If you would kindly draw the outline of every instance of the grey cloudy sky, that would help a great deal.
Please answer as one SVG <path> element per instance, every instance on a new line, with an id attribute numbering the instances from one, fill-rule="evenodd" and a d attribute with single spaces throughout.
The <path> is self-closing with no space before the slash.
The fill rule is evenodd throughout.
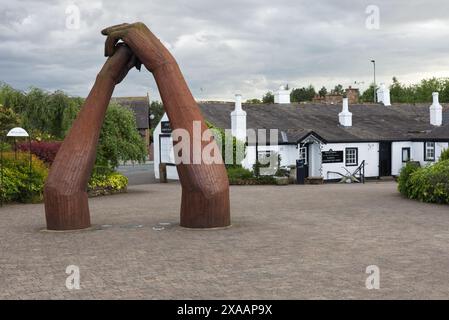
<path id="1" fill-rule="evenodd" d="M 287 83 L 292 87 L 304 86 L 312 83 L 318 90 L 323 84 L 329 88 L 340 82 L 344 87 L 360 81 L 362 90 L 372 81 L 372 66 L 369 59 L 376 58 L 378 69 L 378 82 L 390 82 L 394 75 L 404 82 L 411 83 L 427 77 L 449 77 L 449 1 L 439 0 L 338 0 L 231 0 L 227 1 L 197 0 L 180 1 L 170 0 L 74 0 L 70 1 L 0 0 L 0 80 L 22 90 L 34 85 L 49 90 L 61 89 L 72 95 L 86 96 L 104 60 L 103 53 L 104 38 L 100 33 L 101 28 L 124 22 L 143 21 L 165 43 L 178 61 L 196 99 L 213 99 L 232 100 L 234 93 L 239 90 L 245 99 L 261 96 L 265 92 Z M 116 89 L 114 95 L 144 95 L 148 90 L 154 99 L 159 97 L 152 77 L 146 70 L 140 73 L 134 69 Z M 366 28 L 366 21 L 370 14 L 365 11 L 368 5 L 376 5 L 380 11 L 379 29 Z M 78 29 L 67 28 L 66 21 L 70 14 L 65 9 L 74 4 L 80 9 L 80 24 Z"/>

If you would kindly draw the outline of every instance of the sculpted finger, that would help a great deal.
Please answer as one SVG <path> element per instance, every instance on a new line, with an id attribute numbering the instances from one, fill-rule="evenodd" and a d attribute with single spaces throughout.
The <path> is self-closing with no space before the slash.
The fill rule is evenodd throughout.
<path id="1" fill-rule="evenodd" d="M 105 56 L 107 57 L 111 56 L 115 53 L 117 46 L 118 41 L 122 38 L 122 33 L 117 31 L 110 33 L 107 37 L 105 43 Z"/>
<path id="2" fill-rule="evenodd" d="M 120 24 L 108 27 L 102 30 L 101 33 L 104 35 L 108 35 L 112 32 L 119 30 L 125 27 L 129 26 L 129 24 L 127 23 L 123 23 L 121 24 Z"/>

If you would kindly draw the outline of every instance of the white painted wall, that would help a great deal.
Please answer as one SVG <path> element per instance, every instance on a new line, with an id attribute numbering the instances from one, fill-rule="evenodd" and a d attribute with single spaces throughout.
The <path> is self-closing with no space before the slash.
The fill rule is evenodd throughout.
<path id="1" fill-rule="evenodd" d="M 158 124 L 154 130 L 153 134 L 154 154 L 154 168 L 155 178 L 159 180 L 159 174 L 160 154 L 160 147 L 159 143 L 161 132 L 161 122 L 164 121 L 169 121 L 168 117 L 165 113 L 161 120 Z M 167 179 L 179 180 L 178 174 L 177 171 L 176 166 L 167 166 Z M 172 149 L 171 147 L 172 153 L 170 157 L 170 159 L 174 159 L 173 147 Z M 172 139 L 171 138 L 170 141 L 172 147 L 173 143 Z"/>
<path id="2" fill-rule="evenodd" d="M 410 142 L 393 142 L 392 145 L 392 158 L 391 171 L 392 175 L 399 175 L 401 168 L 407 164 L 402 162 L 402 148 L 410 148 L 410 154 L 411 160 L 415 160 L 414 154 L 413 151 L 413 143 L 409 141 Z"/>
<path id="3" fill-rule="evenodd" d="M 434 161 L 424 161 L 424 142 L 392 142 L 392 175 L 399 175 L 400 171 L 405 165 L 402 161 L 402 148 L 409 147 L 411 148 L 411 161 L 419 161 L 421 166 L 429 165 L 434 163 Z M 442 151 L 449 147 L 449 143 L 445 142 L 435 142 L 435 151 L 436 161 L 438 161 Z"/>
<path id="4" fill-rule="evenodd" d="M 358 167 L 354 166 L 345 166 L 345 148 L 358 148 L 358 164 L 359 166 L 364 159 L 365 161 L 365 177 L 377 177 L 379 174 L 379 143 L 336 143 L 323 145 L 322 151 L 328 151 L 331 149 L 334 151 L 343 151 L 343 156 L 344 158 L 342 163 L 322 163 L 322 168 L 323 179 L 338 179 L 342 177 L 340 175 L 328 173 L 328 171 L 339 172 L 343 174 L 347 174 L 344 168 L 348 169 L 351 173 Z"/>

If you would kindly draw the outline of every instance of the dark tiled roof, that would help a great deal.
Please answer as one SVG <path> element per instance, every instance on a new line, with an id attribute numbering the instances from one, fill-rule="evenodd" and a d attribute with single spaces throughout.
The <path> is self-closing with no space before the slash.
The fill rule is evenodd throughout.
<path id="1" fill-rule="evenodd" d="M 147 97 L 121 97 L 119 98 L 113 98 L 112 100 L 117 103 L 121 105 L 130 109 L 135 114 L 137 126 L 138 129 L 149 129 L 149 105 Z"/>
<path id="2" fill-rule="evenodd" d="M 276 129 L 285 132 L 284 137 L 279 133 L 279 141 L 284 142 L 287 135 L 288 142 L 295 142 L 303 138 L 310 133 L 313 132 L 329 142 L 371 141 L 394 140 L 439 139 L 449 142 L 449 110 L 448 106 L 443 106 L 444 119 L 443 126 L 437 127 L 430 125 L 429 105 L 395 105 L 388 107 L 378 104 L 350 105 L 349 108 L 353 115 L 352 127 L 346 128 L 339 125 L 338 114 L 341 110 L 341 105 L 307 104 L 244 104 L 243 108 L 247 113 L 247 129 L 257 129 L 261 128 L 270 129 Z M 234 108 L 234 103 L 200 103 L 200 108 L 205 118 L 215 125 L 222 128 L 231 128 L 230 113 Z"/>

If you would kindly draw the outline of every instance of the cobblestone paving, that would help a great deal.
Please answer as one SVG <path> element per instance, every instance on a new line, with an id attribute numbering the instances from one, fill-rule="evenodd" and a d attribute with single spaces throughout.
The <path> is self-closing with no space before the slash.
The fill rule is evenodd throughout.
<path id="1" fill-rule="evenodd" d="M 233 227 L 220 230 L 190 230 L 179 227 L 180 186 L 176 183 L 134 186 L 125 194 L 90 199 L 93 228 L 87 231 L 63 233 L 41 231 L 45 226 L 43 205 L 10 205 L 0 208 L 0 299 L 201 299 L 241 299 L 416 298 L 449 298 L 449 207 L 421 203 L 404 199 L 397 193 L 395 183 L 384 182 L 361 185 L 287 186 L 236 186 L 231 188 L 232 214 Z M 67 275 L 65 271 L 68 265 L 77 265 L 80 269 L 81 290 L 68 290 L 65 285 Z M 367 290 L 365 285 L 367 265 L 377 265 L 380 269 L 380 290 Z"/>

